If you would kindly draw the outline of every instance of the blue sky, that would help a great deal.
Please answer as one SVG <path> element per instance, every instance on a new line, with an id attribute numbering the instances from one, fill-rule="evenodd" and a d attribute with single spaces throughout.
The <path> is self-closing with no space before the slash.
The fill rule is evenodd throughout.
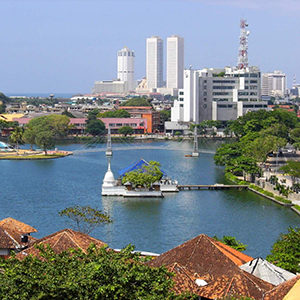
<path id="1" fill-rule="evenodd" d="M 41 92 L 50 93 L 76 92 L 89 93 L 95 80 L 100 80 L 116 78 L 116 52 L 125 45 L 136 52 L 136 79 L 145 76 L 145 39 L 153 35 L 159 35 L 166 41 L 167 37 L 177 33 L 185 38 L 185 66 L 193 68 L 235 66 L 237 62 L 239 31 L 239 18 L 248 19 L 250 33 L 249 42 L 249 64 L 259 66 L 262 72 L 282 70 L 288 75 L 288 83 L 290 87 L 295 73 L 300 83 L 300 62 L 299 58 L 300 40 L 300 0 L 162 0 L 21 0 L 0 0 L 0 32 L 1 36 L 0 43 L 0 91 L 6 93 L 31 93 Z"/>

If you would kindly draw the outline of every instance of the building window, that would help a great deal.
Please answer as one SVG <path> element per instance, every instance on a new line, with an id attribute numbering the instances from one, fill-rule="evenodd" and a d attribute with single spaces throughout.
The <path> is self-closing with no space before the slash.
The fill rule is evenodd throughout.
<path id="1" fill-rule="evenodd" d="M 130 126 L 133 127 L 137 127 L 137 124 L 135 123 L 131 123 Z"/>
<path id="2" fill-rule="evenodd" d="M 128 52 L 128 56 L 130 56 L 130 52 Z"/>
<path id="3" fill-rule="evenodd" d="M 115 127 L 117 125 L 115 123 L 111 123 L 110 122 L 109 127 Z"/>
<path id="4" fill-rule="evenodd" d="M 179 104 L 181 105 L 179 106 L 183 108 L 183 104 Z"/>
<path id="5" fill-rule="evenodd" d="M 203 96 L 207 96 L 207 92 L 203 92 Z"/>
<path id="6" fill-rule="evenodd" d="M 207 98 L 204 98 L 205 103 L 207 100 Z"/>
<path id="7" fill-rule="evenodd" d="M 184 98 L 179 98 L 179 101 L 184 101 Z"/>
<path id="8" fill-rule="evenodd" d="M 207 108 L 207 104 L 204 104 L 203 107 L 205 110 Z"/>
<path id="9" fill-rule="evenodd" d="M 122 127 L 123 124 L 121 123 L 117 123 L 116 126 L 118 127 Z"/>
<path id="10" fill-rule="evenodd" d="M 207 89 L 207 86 L 206 85 L 202 88 Z"/>
<path id="11" fill-rule="evenodd" d="M 202 81 L 205 83 L 207 83 L 207 80 Z"/>
<path id="12" fill-rule="evenodd" d="M 179 95 L 184 95 L 184 93 L 185 92 L 181 91 L 180 90 Z"/>

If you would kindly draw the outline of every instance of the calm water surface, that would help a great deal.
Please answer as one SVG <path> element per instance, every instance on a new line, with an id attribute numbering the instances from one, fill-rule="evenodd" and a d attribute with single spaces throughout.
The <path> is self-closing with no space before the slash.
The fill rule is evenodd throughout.
<path id="1" fill-rule="evenodd" d="M 300 217 L 290 210 L 280 206 L 250 192 L 233 190 L 227 191 L 182 191 L 177 194 L 168 195 L 161 199 L 126 199 L 118 197 L 101 197 L 101 184 L 107 168 L 107 160 L 104 152 L 84 153 L 57 160 L 37 161 L 0 161 L 1 171 L 1 182 L 0 218 L 11 217 L 29 224 L 39 230 L 34 236 L 41 237 L 70 226 L 67 219 L 58 216 L 58 212 L 66 207 L 76 205 L 86 205 L 97 206 L 108 211 L 114 219 L 114 223 L 95 230 L 91 235 L 104 241 L 114 248 L 121 248 L 130 243 L 134 244 L 138 250 L 142 250 L 162 253 L 202 233 L 213 236 L 233 235 L 249 246 L 246 253 L 254 257 L 258 256 L 265 257 L 280 233 L 285 232 L 289 226 L 300 226 Z M 222 168 L 215 166 L 212 154 L 203 154 L 198 158 L 184 158 L 184 151 L 152 150 L 129 150 L 125 151 L 115 151 L 112 160 L 112 170 L 117 178 L 118 171 L 141 158 L 159 161 L 164 171 L 181 184 L 203 184 L 226 183 Z M 147 142 L 136 143 L 154 146 L 169 146 L 181 148 L 193 147 L 191 142 Z M 200 148 L 215 149 L 221 142 L 204 140 L 200 142 Z M 72 150 L 82 148 L 82 144 L 64 143 L 57 146 L 61 149 Z"/>

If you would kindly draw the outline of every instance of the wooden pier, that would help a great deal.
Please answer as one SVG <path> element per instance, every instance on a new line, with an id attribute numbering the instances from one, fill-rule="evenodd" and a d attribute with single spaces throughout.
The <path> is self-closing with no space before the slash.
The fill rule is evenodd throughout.
<path id="1" fill-rule="evenodd" d="M 181 190 L 213 190 L 230 189 L 234 188 L 237 189 L 247 189 L 248 187 L 248 185 L 227 185 L 219 184 L 215 184 L 213 185 L 178 185 L 178 189 Z"/>

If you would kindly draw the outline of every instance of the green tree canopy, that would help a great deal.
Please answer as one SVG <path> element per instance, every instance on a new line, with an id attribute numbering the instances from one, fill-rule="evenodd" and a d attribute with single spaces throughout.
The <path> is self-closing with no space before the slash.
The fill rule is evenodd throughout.
<path id="1" fill-rule="evenodd" d="M 47 149 L 50 149 L 54 147 L 54 138 L 60 138 L 66 136 L 69 128 L 69 121 L 70 121 L 68 117 L 63 115 L 49 115 L 35 118 L 29 121 L 27 128 L 25 131 L 24 136 L 25 141 L 31 144 L 31 145 L 36 144 L 40 148 L 44 150 L 47 155 Z"/>
<path id="2" fill-rule="evenodd" d="M 217 241 L 219 241 L 231 247 L 236 250 L 241 252 L 246 250 L 248 246 L 239 241 L 234 237 L 230 236 L 223 236 L 223 238 L 219 238 L 215 235 L 213 238 Z"/>
<path id="3" fill-rule="evenodd" d="M 66 216 L 76 224 L 76 230 L 80 232 L 88 234 L 95 229 L 100 226 L 104 224 L 112 223 L 112 219 L 107 213 L 97 209 L 90 206 L 77 206 L 69 207 L 59 212 L 59 216 Z"/>
<path id="4" fill-rule="evenodd" d="M 294 161 L 288 161 L 287 164 L 281 167 L 280 170 L 287 174 L 291 176 L 293 184 L 295 183 L 295 180 L 300 178 L 300 162 Z"/>
<path id="5" fill-rule="evenodd" d="M 147 99 L 143 98 L 133 98 L 131 99 L 130 99 L 126 101 L 119 106 L 151 106 L 150 102 Z"/>
<path id="6" fill-rule="evenodd" d="M 132 134 L 133 132 L 133 128 L 130 126 L 124 126 L 118 129 L 118 133 L 122 134 L 126 136 Z"/>
<path id="7" fill-rule="evenodd" d="M 161 111 L 160 112 L 160 118 L 162 122 L 170 121 L 171 119 L 171 110 L 163 110 Z"/>
<path id="8" fill-rule="evenodd" d="M 300 272 L 300 228 L 294 228 L 290 227 L 288 230 L 288 233 L 282 234 L 280 236 L 277 240 L 272 247 L 271 254 L 266 257 L 266 259 L 277 266 L 294 273 Z"/>
<path id="9" fill-rule="evenodd" d="M 10 103 L 11 101 L 11 99 L 1 92 L 0 93 L 0 101 L 2 101 L 4 103 Z"/>
<path id="10" fill-rule="evenodd" d="M 64 115 L 70 118 L 76 118 L 73 114 L 66 109 L 62 112 L 62 115 Z"/>
<path id="11" fill-rule="evenodd" d="M 130 113 L 123 109 L 118 109 L 120 110 L 112 111 L 108 111 L 103 113 L 99 113 L 97 116 L 97 117 L 104 118 L 130 118 Z"/>
<path id="12" fill-rule="evenodd" d="M 91 111 L 87 114 L 87 119 L 86 123 L 88 124 L 92 121 L 97 120 L 97 116 L 99 113 L 99 109 L 95 109 Z"/>
<path id="13" fill-rule="evenodd" d="M 122 182 L 123 184 L 129 181 L 130 182 L 134 185 L 137 186 L 143 186 L 150 187 L 154 182 L 158 181 L 162 178 L 163 174 L 160 169 L 160 163 L 155 161 L 150 161 L 148 167 L 145 163 L 140 169 L 136 170 L 126 173 L 124 177 L 122 178 Z"/>
<path id="14" fill-rule="evenodd" d="M 88 122 L 86 128 L 86 132 L 94 136 L 99 135 L 104 133 L 105 129 L 105 125 L 102 121 L 98 119 L 95 119 Z"/>
<path id="15" fill-rule="evenodd" d="M 11 134 L 9 138 L 12 143 L 16 144 L 16 148 L 18 149 L 19 148 L 19 144 L 24 144 L 23 133 L 24 135 L 24 129 L 20 127 L 16 127 L 12 133 Z"/>
<path id="16" fill-rule="evenodd" d="M 166 267 L 155 268 L 149 267 L 143 263 L 144 259 L 140 257 L 140 253 L 132 253 L 135 247 L 129 246 L 122 250 L 118 253 L 114 251 L 103 248 L 98 249 L 92 244 L 86 254 L 79 250 L 71 249 L 68 251 L 57 254 L 49 247 L 37 246 L 42 257 L 41 259 L 30 255 L 21 260 L 13 256 L 9 259 L 0 259 L 0 298 L 9 300 L 20 299 L 62 299 L 66 300 L 70 299 L 120 299 L 124 300 L 141 299 L 154 300 L 175 299 L 197 299 L 190 295 L 177 295 L 171 289 L 173 285 L 173 274 L 167 271 Z"/>

